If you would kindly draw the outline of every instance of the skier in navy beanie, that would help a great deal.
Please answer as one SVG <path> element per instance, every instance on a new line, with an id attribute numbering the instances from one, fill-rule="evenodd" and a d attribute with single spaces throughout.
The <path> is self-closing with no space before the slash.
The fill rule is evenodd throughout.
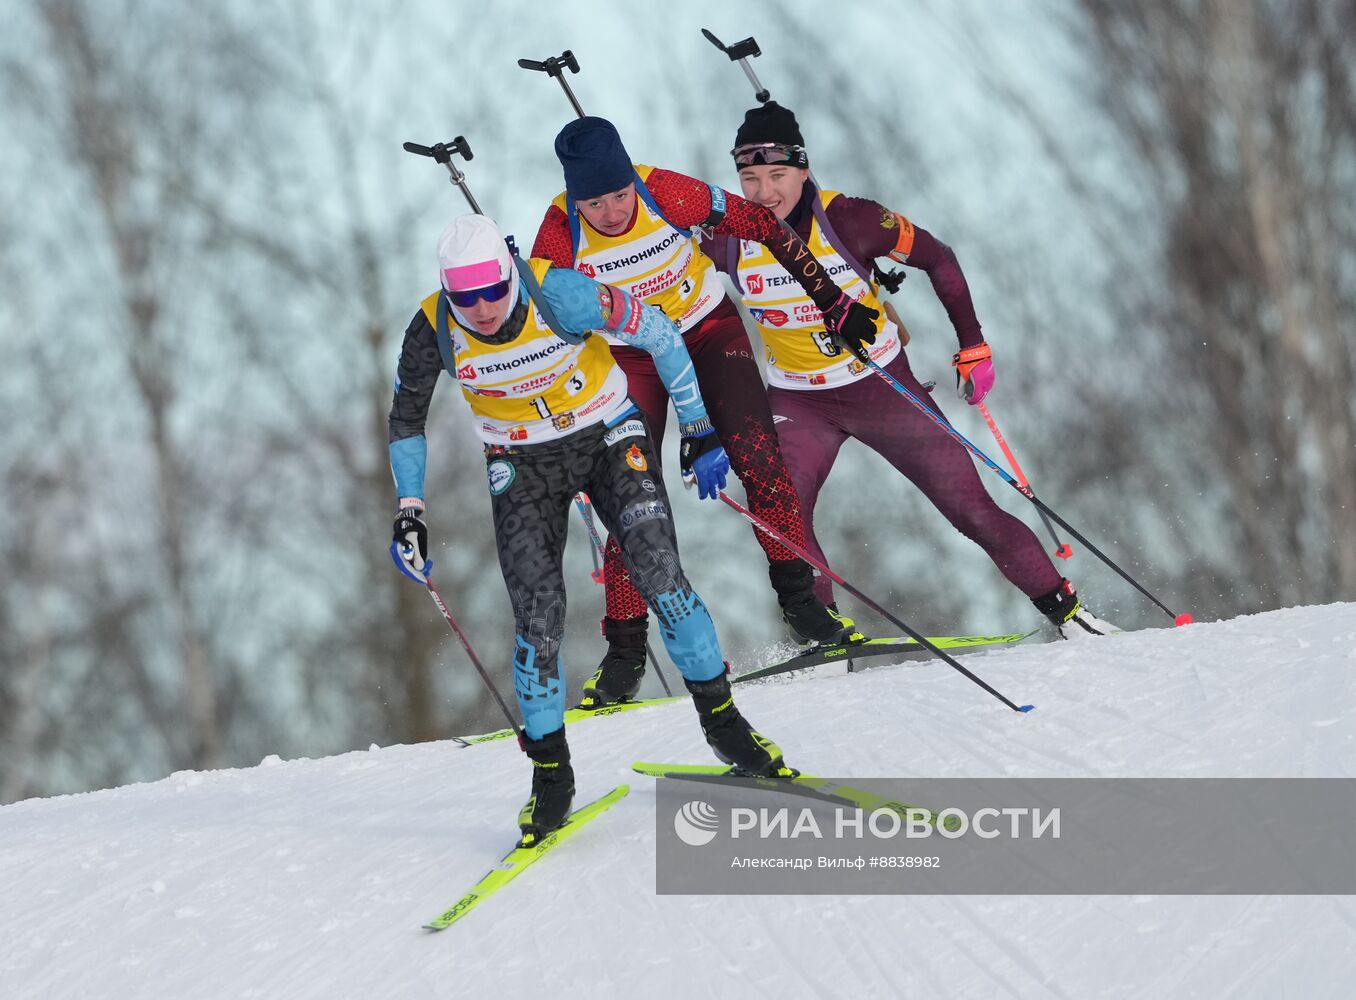
<path id="1" fill-rule="evenodd" d="M 556 137 L 554 148 L 563 169 L 567 193 L 576 201 L 591 199 L 623 188 L 634 179 L 634 167 L 615 127 L 605 119 L 597 117 L 582 117 L 569 122 Z"/>
<path id="2" fill-rule="evenodd" d="M 687 175 L 632 161 L 610 121 L 585 117 L 567 124 L 553 146 L 564 171 L 565 190 L 551 200 L 530 256 L 592 276 L 604 274 L 609 282 L 663 311 L 682 331 L 712 423 L 748 496 L 749 510 L 780 533 L 777 537 L 754 532 L 768 560 L 770 580 L 787 623 L 800 642 L 834 643 L 864 639 L 851 620 L 838 616 L 815 596 L 813 569 L 778 538 L 800 545 L 806 534 L 792 480 L 776 443 L 777 437 L 756 357 L 739 313 L 727 295 L 711 262 L 699 252 L 698 237 L 730 237 L 762 245 L 824 317 L 825 327 L 849 345 L 874 341 L 877 312 L 846 296 L 814 254 L 765 207 Z M 607 593 L 603 630 L 610 646 L 596 674 L 585 683 L 581 707 L 593 709 L 636 697 L 646 666 L 647 607 L 615 542 L 609 538 L 603 566 Z M 644 413 L 656 441 L 662 439 L 669 403 L 653 363 L 616 338 L 611 338 L 613 357 L 627 374 L 629 396 Z"/>

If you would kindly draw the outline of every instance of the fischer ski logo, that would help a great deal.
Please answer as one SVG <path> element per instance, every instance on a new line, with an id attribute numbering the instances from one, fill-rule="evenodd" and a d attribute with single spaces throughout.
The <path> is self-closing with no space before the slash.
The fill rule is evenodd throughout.
<path id="1" fill-rule="evenodd" d="M 674 828 L 676 834 L 682 842 L 692 847 L 700 847 L 709 844 L 717 835 L 718 825 L 716 809 L 702 800 L 693 800 L 685 804 L 674 816 Z"/>

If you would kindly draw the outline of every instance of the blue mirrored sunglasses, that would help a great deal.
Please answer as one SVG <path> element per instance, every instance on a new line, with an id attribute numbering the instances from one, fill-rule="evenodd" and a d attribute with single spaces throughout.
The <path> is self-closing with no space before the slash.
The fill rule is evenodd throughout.
<path id="1" fill-rule="evenodd" d="M 508 293 L 510 286 L 510 279 L 506 279 L 495 284 L 480 288 L 457 291 L 445 290 L 448 297 L 452 304 L 460 308 L 468 308 L 474 305 L 477 301 L 496 302 L 500 300 Z"/>

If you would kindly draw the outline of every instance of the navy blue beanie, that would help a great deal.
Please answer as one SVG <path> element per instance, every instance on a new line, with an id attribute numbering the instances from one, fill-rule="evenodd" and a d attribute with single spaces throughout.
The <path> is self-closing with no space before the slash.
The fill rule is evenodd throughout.
<path id="1" fill-rule="evenodd" d="M 590 199 L 625 188 L 634 178 L 634 167 L 615 127 L 606 119 L 595 117 L 583 117 L 570 122 L 557 135 L 554 146 L 556 154 L 563 168 L 566 191 L 576 201 Z"/>

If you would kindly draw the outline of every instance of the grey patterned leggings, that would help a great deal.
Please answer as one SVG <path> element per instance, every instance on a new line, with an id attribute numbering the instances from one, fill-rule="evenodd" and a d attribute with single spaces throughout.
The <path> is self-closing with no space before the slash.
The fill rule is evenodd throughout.
<path id="1" fill-rule="evenodd" d="M 643 421 L 635 414 L 610 428 L 600 425 L 575 432 L 562 440 L 532 446 L 486 448 L 486 460 L 499 560 L 515 617 L 514 684 L 528 737 L 535 740 L 562 727 L 566 695 L 559 654 L 566 618 L 566 599 L 562 561 L 573 497 L 578 492 L 588 493 L 600 520 L 619 544 L 630 575 L 658 619 L 667 649 L 687 680 L 709 680 L 724 671 L 724 661 L 708 611 L 688 583 L 680 564 L 669 502 Z"/>

